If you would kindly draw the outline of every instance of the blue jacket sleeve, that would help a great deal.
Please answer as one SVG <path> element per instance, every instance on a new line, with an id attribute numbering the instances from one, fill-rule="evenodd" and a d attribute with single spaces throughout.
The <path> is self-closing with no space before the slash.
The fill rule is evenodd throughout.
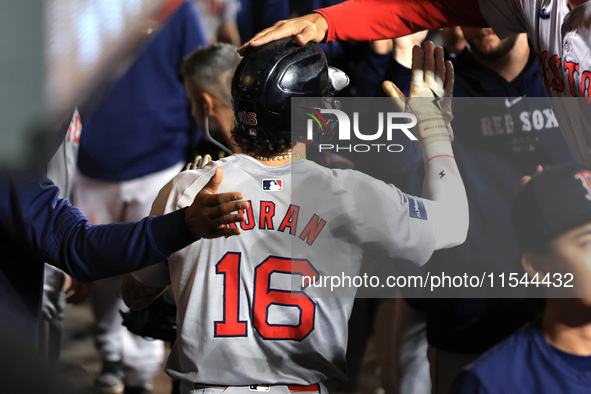
<path id="1" fill-rule="evenodd" d="M 107 225 L 92 225 L 79 210 L 71 205 L 68 200 L 59 198 L 59 190 L 47 177 L 43 175 L 36 177 L 0 177 L 0 227 L 6 239 L 0 239 L 0 245 L 6 242 L 15 243 L 39 259 L 57 267 L 79 280 L 89 281 L 136 270 L 166 259 L 173 252 L 190 244 L 193 240 L 184 221 L 184 209 L 161 217 L 148 217 L 136 223 L 119 223 Z"/>

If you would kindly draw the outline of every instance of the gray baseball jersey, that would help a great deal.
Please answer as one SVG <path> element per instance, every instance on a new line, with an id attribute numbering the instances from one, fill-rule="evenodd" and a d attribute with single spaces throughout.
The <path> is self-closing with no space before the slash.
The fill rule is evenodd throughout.
<path id="1" fill-rule="evenodd" d="M 591 164 L 591 77 L 591 2 L 584 3 L 571 11 L 566 0 L 479 0 L 481 11 L 490 25 L 500 37 L 504 37 L 527 31 L 537 52 L 546 91 L 550 99 L 555 114 L 565 138 L 576 159 L 581 162 Z M 562 99 L 552 99 L 553 96 Z"/>
<path id="2" fill-rule="evenodd" d="M 358 274 L 363 255 L 368 253 L 386 260 L 397 258 L 423 265 L 432 254 L 436 239 L 434 208 L 431 201 L 406 195 L 397 188 L 353 170 L 329 170 L 305 159 L 277 167 L 265 166 L 249 156 L 238 154 L 210 164 L 201 170 L 183 172 L 163 189 L 154 203 L 152 214 L 160 215 L 187 206 L 212 176 L 217 165 L 225 171 L 219 192 L 241 191 L 251 207 L 246 210 L 247 220 L 241 224 L 243 232 L 240 236 L 199 241 L 172 255 L 167 261 L 134 273 L 136 279 L 148 286 L 156 287 L 171 283 L 178 307 L 178 337 L 167 364 L 167 372 L 175 378 L 195 383 L 216 385 L 288 384 L 303 385 L 314 384 L 330 378 L 344 377 L 347 324 L 356 290 L 354 286 L 328 292 L 322 278 Z"/>

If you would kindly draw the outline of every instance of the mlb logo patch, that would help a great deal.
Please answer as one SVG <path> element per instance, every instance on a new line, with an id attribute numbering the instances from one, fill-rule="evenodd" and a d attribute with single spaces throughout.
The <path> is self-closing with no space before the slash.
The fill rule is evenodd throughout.
<path id="1" fill-rule="evenodd" d="M 262 190 L 265 191 L 282 191 L 283 189 L 283 184 L 281 179 L 266 179 L 262 180 Z"/>
<path id="2" fill-rule="evenodd" d="M 270 386 L 268 385 L 253 385 L 249 386 L 249 391 L 264 392 L 269 392 L 270 390 Z"/>
<path id="3" fill-rule="evenodd" d="M 256 129 L 249 129 L 249 135 L 255 137 L 257 136 L 257 132 Z"/>

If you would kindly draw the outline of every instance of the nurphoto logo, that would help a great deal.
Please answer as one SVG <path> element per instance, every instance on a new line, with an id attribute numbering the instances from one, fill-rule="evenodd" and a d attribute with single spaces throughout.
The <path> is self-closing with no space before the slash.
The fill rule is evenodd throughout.
<path id="1" fill-rule="evenodd" d="M 413 114 L 402 112 L 377 112 L 373 115 L 364 115 L 365 117 L 372 116 L 377 116 L 377 131 L 375 125 L 371 131 L 370 126 L 363 122 L 359 112 L 352 112 L 352 122 L 349 115 L 341 109 L 304 107 L 306 116 L 306 138 L 313 141 L 317 135 L 336 133 L 329 144 L 321 141 L 317 144 L 319 151 L 348 152 L 364 153 L 369 152 L 402 152 L 404 147 L 400 144 L 392 143 L 393 137 L 397 138 L 400 133 L 413 142 L 418 140 L 409 129 L 417 125 L 417 118 Z"/>

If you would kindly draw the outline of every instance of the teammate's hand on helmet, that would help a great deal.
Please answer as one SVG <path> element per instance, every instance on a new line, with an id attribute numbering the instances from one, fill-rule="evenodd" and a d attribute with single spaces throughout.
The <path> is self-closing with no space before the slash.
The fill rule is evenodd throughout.
<path id="1" fill-rule="evenodd" d="M 417 117 L 418 125 L 417 137 L 423 149 L 428 145 L 432 145 L 439 142 L 448 143 L 453 141 L 453 133 L 450 123 L 453 118 L 451 106 L 451 98 L 453 94 L 454 74 L 453 67 L 450 61 L 445 62 L 443 48 L 434 46 L 433 42 L 427 41 L 424 46 L 424 55 L 420 46 L 415 46 L 413 50 L 412 71 L 410 94 L 407 100 L 400 90 L 391 82 L 385 80 L 383 87 L 388 96 L 392 97 L 394 104 L 401 110 L 412 113 Z M 448 146 L 441 146 L 442 149 L 434 149 L 441 152 L 429 152 L 435 154 L 449 154 Z"/>
<path id="2" fill-rule="evenodd" d="M 227 224 L 244 221 L 247 216 L 235 212 L 248 207 L 248 203 L 244 201 L 237 201 L 243 198 L 242 193 L 234 192 L 218 194 L 217 192 L 223 178 L 223 172 L 221 168 L 217 168 L 214 174 L 210 180 L 197 195 L 192 203 L 185 211 L 185 221 L 192 235 L 198 238 L 215 238 L 223 236 L 241 235 L 241 228 L 226 227 Z"/>
<path id="3" fill-rule="evenodd" d="M 300 45 L 305 45 L 308 41 L 320 42 L 324 39 L 328 30 L 328 24 L 322 15 L 318 13 L 312 13 L 301 17 L 280 21 L 256 34 L 252 39 L 242 45 L 238 50 L 239 54 L 244 55 L 249 47 L 254 47 L 262 45 L 275 40 L 287 37 L 294 36 L 294 42 Z"/>
<path id="4" fill-rule="evenodd" d="M 196 155 L 193 161 L 186 164 L 184 171 L 191 170 L 197 170 L 201 169 L 211 161 L 212 161 L 212 157 L 208 154 L 204 155 L 206 156 Z"/>

